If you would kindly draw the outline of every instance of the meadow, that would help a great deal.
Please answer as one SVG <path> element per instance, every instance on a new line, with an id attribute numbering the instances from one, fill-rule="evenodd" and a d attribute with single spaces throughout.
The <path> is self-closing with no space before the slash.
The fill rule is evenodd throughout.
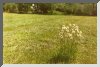
<path id="1" fill-rule="evenodd" d="M 97 62 L 97 17 L 95 16 L 81 16 L 63 15 L 47 15 L 29 14 L 21 14 L 7 13 L 3 13 L 3 63 L 6 64 L 41 64 L 39 63 L 46 64 L 59 64 L 57 63 L 64 64 L 96 64 Z M 69 24 L 77 24 L 82 32 L 84 37 L 84 42 L 82 43 L 77 46 L 78 50 L 75 51 L 74 58 L 73 56 L 72 58 L 73 54 L 68 54 L 66 50 L 67 48 L 68 50 L 67 43 L 65 45 L 67 46 L 62 46 L 63 43 L 59 42 L 61 41 L 59 37 L 59 33 L 62 26 L 63 25 L 67 25 Z M 59 50 L 59 49 L 61 46 L 66 48 L 64 48 Z M 71 45 L 74 46 L 76 45 Z M 77 47 L 72 47 L 75 48 Z M 72 51 L 74 51 L 73 49 Z"/>

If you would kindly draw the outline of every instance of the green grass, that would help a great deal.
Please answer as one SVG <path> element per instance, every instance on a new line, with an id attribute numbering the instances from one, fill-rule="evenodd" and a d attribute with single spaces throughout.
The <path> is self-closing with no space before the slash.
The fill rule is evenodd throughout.
<path id="1" fill-rule="evenodd" d="M 43 63 L 60 63 L 73 64 L 71 63 L 80 64 L 96 64 L 97 62 L 97 24 L 97 17 L 89 16 L 74 16 L 56 15 L 45 15 L 27 14 L 19 14 L 7 13 L 3 13 L 3 63 L 6 64 L 22 64 L 30 63 L 28 64 Z M 81 30 L 83 31 L 83 36 L 84 34 L 85 40 L 83 44 L 81 45 L 85 46 L 83 48 L 80 44 L 77 48 L 80 49 L 76 52 L 74 60 L 70 59 L 70 56 L 61 54 L 58 48 L 60 48 L 62 44 L 60 43 L 59 42 L 59 32 L 62 25 L 66 25 L 70 23 L 73 23 L 78 25 Z M 66 51 L 65 52 L 66 54 Z"/>

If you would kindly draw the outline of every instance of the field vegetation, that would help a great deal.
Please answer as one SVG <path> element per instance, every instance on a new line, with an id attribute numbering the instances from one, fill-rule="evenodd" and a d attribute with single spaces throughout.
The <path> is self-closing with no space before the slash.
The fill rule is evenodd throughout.
<path id="1" fill-rule="evenodd" d="M 3 63 L 6 64 L 41 64 L 39 63 L 47 64 L 51 63 L 52 64 L 56 63 L 57 64 L 59 63 L 64 64 L 62 63 L 71 64 L 96 64 L 97 62 L 97 17 L 95 16 L 82 16 L 64 15 L 49 15 L 31 14 L 23 14 L 5 13 L 4 11 L 3 16 Z M 74 33 L 74 35 L 72 38 L 72 34 L 71 33 Z M 70 35 L 68 32 L 69 29 L 70 33 Z M 81 36 L 83 37 L 80 38 L 80 35 Z M 74 29 L 73 30 L 73 31 L 70 30 Z M 74 28 L 72 27 L 75 26 Z M 76 37 L 77 35 L 78 37 Z M 76 31 L 78 32 L 75 32 Z M 70 38 L 67 38 L 68 37 Z"/>

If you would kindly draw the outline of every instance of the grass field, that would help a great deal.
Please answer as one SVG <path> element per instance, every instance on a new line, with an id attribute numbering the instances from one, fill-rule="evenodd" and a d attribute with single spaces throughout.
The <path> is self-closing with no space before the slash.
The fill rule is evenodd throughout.
<path id="1" fill-rule="evenodd" d="M 3 63 L 6 64 L 24 64 L 28 63 L 31 64 L 35 64 L 44 63 L 42 64 L 49 63 L 58 63 L 75 64 L 96 64 L 97 62 L 97 24 L 97 17 L 93 16 L 74 16 L 56 15 L 45 15 L 27 14 L 19 14 L 7 13 L 3 13 Z M 62 44 L 59 43 L 59 37 L 58 39 L 60 29 L 62 25 L 68 25 L 69 23 L 73 24 L 73 23 L 78 25 L 82 31 L 85 39 L 83 44 L 78 46 L 78 52 L 77 50 L 75 56 L 74 60 L 72 59 L 70 59 L 71 53 L 69 57 L 66 55 L 59 54 L 59 57 L 57 53 L 59 52 L 58 49 Z M 66 51 L 65 52 L 66 54 Z"/>

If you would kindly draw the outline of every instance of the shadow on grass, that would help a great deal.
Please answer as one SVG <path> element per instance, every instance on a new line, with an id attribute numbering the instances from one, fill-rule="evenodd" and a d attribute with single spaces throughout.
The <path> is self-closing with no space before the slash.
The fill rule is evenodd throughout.
<path id="1" fill-rule="evenodd" d="M 76 51 L 76 47 L 66 48 L 68 47 L 62 47 L 61 49 L 60 47 L 59 53 L 58 51 L 57 55 L 53 56 L 49 61 L 48 63 L 55 64 L 69 64 L 75 60 L 76 56 L 75 55 Z"/>
<path id="2" fill-rule="evenodd" d="M 59 53 L 57 56 L 55 56 L 49 60 L 49 63 L 53 64 L 62 63 L 60 64 L 65 63 L 63 64 L 68 63 L 69 63 L 70 58 L 71 57 L 67 56 L 62 55 L 62 57 Z"/>

